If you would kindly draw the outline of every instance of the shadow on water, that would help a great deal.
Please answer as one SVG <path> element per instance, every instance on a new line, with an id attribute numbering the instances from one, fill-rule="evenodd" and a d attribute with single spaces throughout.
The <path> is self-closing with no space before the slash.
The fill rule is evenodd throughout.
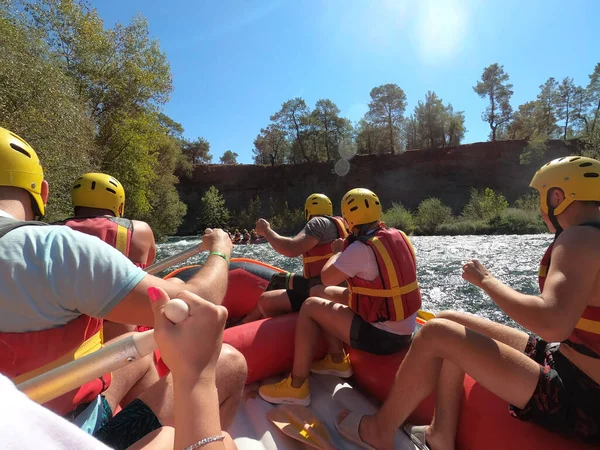
<path id="1" fill-rule="evenodd" d="M 552 240 L 552 234 L 536 235 L 470 236 L 417 236 L 411 238 L 417 255 L 418 275 L 423 297 L 423 309 L 436 312 L 448 309 L 463 311 L 479 315 L 501 323 L 515 325 L 482 291 L 463 280 L 461 276 L 463 264 L 470 259 L 478 259 L 499 279 L 516 290 L 528 294 L 539 294 L 537 283 L 538 264 L 545 250 Z M 236 245 L 233 249 L 233 257 L 244 257 L 258 260 L 292 272 L 302 272 L 301 258 L 289 258 L 279 255 L 267 243 L 257 245 Z M 196 236 L 171 238 L 165 243 L 159 244 L 157 260 L 170 256 L 200 242 L 200 238 Z M 206 260 L 206 252 L 189 259 L 184 265 L 198 264 Z"/>

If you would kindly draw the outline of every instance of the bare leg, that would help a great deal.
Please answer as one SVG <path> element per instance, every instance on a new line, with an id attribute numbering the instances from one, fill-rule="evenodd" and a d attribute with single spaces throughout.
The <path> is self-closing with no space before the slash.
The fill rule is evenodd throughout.
<path id="1" fill-rule="evenodd" d="M 349 293 L 347 288 L 336 286 L 331 286 L 317 285 L 310 289 L 310 293 L 311 297 L 318 297 L 322 298 L 346 305 L 348 304 Z"/>
<path id="2" fill-rule="evenodd" d="M 265 291 L 260 297 L 258 301 L 258 308 L 264 317 L 272 317 L 285 314 L 292 312 L 290 300 L 285 290 L 281 289 L 282 290 Z"/>
<path id="3" fill-rule="evenodd" d="M 464 388 L 463 384 L 465 373 L 454 364 L 448 360 L 444 360 L 441 370 L 436 390 L 436 405 L 433 420 L 431 424 L 426 430 L 426 440 L 431 448 L 438 450 L 444 449 L 453 450 L 458 426 L 458 422 L 460 415 L 460 409 Z M 450 443 L 453 445 L 449 447 L 443 446 Z"/>
<path id="4" fill-rule="evenodd" d="M 453 311 L 442 311 L 435 317 L 439 318 L 443 318 L 460 324 L 470 329 L 514 348 L 520 351 L 524 351 L 528 341 L 529 335 L 523 331 L 482 318 L 470 314 Z"/>
<path id="5" fill-rule="evenodd" d="M 311 364 L 314 357 L 314 350 L 317 346 L 321 330 L 331 335 L 327 342 L 336 353 L 343 353 L 341 342 L 349 343 L 351 324 L 355 314 L 346 306 L 316 297 L 310 297 L 305 302 L 300 312 L 296 327 L 294 363 L 292 373 L 292 386 L 300 387 L 309 374 Z M 333 339 L 336 339 L 339 344 L 335 344 Z"/>
<path id="6" fill-rule="evenodd" d="M 243 324 L 248 323 L 262 319 L 264 317 L 260 310 L 259 306 L 257 305 L 254 309 L 247 314 L 246 315 L 240 322 L 240 324 Z"/>
<path id="7" fill-rule="evenodd" d="M 526 405 L 535 389 L 539 375 L 539 365 L 519 351 L 505 344 L 468 329 L 457 323 L 440 317 L 427 322 L 416 336 L 406 357 L 400 367 L 390 394 L 376 415 L 363 418 L 360 425 L 360 434 L 363 440 L 380 449 L 392 449 L 395 432 L 422 400 L 434 390 L 439 382 L 443 361 L 447 360 L 455 365 L 460 371 L 468 373 L 486 388 L 506 401 L 520 408 Z M 449 366 L 443 371 L 452 377 L 454 388 L 458 387 L 458 372 Z M 441 436 L 445 426 L 452 425 L 451 419 L 439 416 L 437 426 L 442 428 L 438 436 Z M 454 441 L 444 443 L 439 440 L 433 450 L 454 449 Z M 456 404 L 458 394 L 442 393 L 442 401 Z M 439 387 L 444 389 L 453 387 L 445 384 Z"/>
<path id="8" fill-rule="evenodd" d="M 173 399 L 172 378 L 170 374 L 160 380 L 153 363 L 152 354 L 143 359 L 114 372 L 112 384 L 104 394 L 109 404 L 114 411 L 119 404 L 123 407 L 136 398 L 140 398 L 153 412 L 163 425 L 173 426 Z M 232 422 L 240 402 L 247 375 L 247 369 L 246 362 L 242 354 L 229 345 L 223 344 L 216 368 L 216 383 L 219 396 L 221 425 L 223 429 L 227 428 Z M 147 385 L 147 380 L 154 378 L 154 383 L 143 390 L 139 387 Z"/>

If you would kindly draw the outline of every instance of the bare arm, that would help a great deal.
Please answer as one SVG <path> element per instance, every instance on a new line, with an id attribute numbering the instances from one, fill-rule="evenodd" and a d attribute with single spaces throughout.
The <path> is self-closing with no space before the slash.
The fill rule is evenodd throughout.
<path id="1" fill-rule="evenodd" d="M 337 260 L 342 253 L 343 243 L 343 239 L 338 239 L 332 243 L 332 249 L 334 253 L 325 264 L 321 272 L 321 281 L 324 286 L 337 286 L 344 281 L 348 279 L 348 276 L 334 265 Z"/>
<path id="2" fill-rule="evenodd" d="M 156 320 L 155 337 L 164 359 L 173 372 L 175 437 L 175 449 L 183 449 L 207 438 L 223 436 L 219 416 L 219 403 L 216 385 L 216 363 L 221 349 L 224 327 L 227 314 L 223 307 L 211 305 L 193 294 L 186 294 L 181 297 L 189 306 L 189 317 L 178 324 L 172 324 L 164 315 L 164 306 L 169 299 L 163 291 L 153 289 L 149 292 L 153 300 L 153 305 L 149 304 Z M 224 441 L 216 441 L 201 447 L 208 449 L 225 449 Z M 202 342 L 203 346 L 198 347 L 198 342 Z"/>
<path id="3" fill-rule="evenodd" d="M 283 255 L 289 257 L 296 257 L 301 255 L 316 246 L 319 242 L 317 238 L 307 235 L 304 230 L 299 233 L 293 238 L 283 237 L 273 230 L 271 228 L 269 223 L 263 219 L 259 219 L 256 225 L 256 229 L 259 234 L 265 237 L 274 250 Z"/>
<path id="4" fill-rule="evenodd" d="M 147 265 L 153 264 L 156 256 L 156 247 L 155 238 L 151 228 L 146 222 L 133 220 L 133 225 L 134 231 L 131 242 L 129 257 L 134 262 Z"/>
<path id="5" fill-rule="evenodd" d="M 134 287 L 110 312 L 105 319 L 120 323 L 153 326 L 153 314 L 148 302 L 147 289 L 153 286 L 163 288 L 171 298 L 176 297 L 183 291 L 188 291 L 195 294 L 216 305 L 221 305 L 226 293 L 228 278 L 228 266 L 225 259 L 217 255 L 209 255 L 204 265 L 187 283 L 183 283 L 179 280 L 166 280 L 150 275 L 146 275 L 139 284 Z M 211 252 L 215 251 L 230 256 L 232 247 L 230 239 L 222 230 L 215 230 L 210 234 L 205 234 L 201 245 Z"/>
<path id="6" fill-rule="evenodd" d="M 541 296 L 528 295 L 520 293 L 507 286 L 495 278 L 480 264 L 483 269 L 479 284 L 476 281 L 472 284 L 479 285 L 506 314 L 524 327 L 551 342 L 559 342 L 567 338 L 574 328 L 593 294 L 593 290 L 598 273 L 597 248 L 588 244 L 597 238 L 597 231 L 580 229 L 565 231 L 556 241 L 552 255 L 552 260 Z M 463 274 L 464 278 L 472 282 Z"/>

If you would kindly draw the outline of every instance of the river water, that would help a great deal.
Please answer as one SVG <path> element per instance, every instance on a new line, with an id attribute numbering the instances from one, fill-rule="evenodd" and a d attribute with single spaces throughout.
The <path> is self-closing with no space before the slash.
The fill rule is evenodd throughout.
<path id="1" fill-rule="evenodd" d="M 520 292 L 531 294 L 538 294 L 537 277 L 539 262 L 545 250 L 552 240 L 553 235 L 547 234 L 533 235 L 471 236 L 419 236 L 411 237 L 417 256 L 418 276 L 423 298 L 423 309 L 434 312 L 450 309 L 468 312 L 488 318 L 497 322 L 515 325 L 481 290 L 461 279 L 462 266 L 468 259 L 478 259 L 499 279 Z M 257 245 L 235 245 L 232 257 L 244 257 L 259 260 L 292 272 L 301 272 L 302 266 L 300 258 L 289 258 L 279 255 L 267 243 Z M 200 242 L 200 237 L 187 237 L 183 238 L 171 238 L 167 243 L 159 244 L 157 260 L 172 255 Z M 188 260 L 185 265 L 203 262 L 206 257 L 205 253 Z"/>

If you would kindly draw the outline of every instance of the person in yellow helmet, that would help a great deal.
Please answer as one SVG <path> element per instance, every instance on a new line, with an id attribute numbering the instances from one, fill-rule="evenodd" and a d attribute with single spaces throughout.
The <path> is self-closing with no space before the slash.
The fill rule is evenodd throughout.
<path id="1" fill-rule="evenodd" d="M 422 447 L 454 449 L 465 373 L 507 402 L 512 416 L 595 446 L 600 444 L 600 299 L 600 161 L 575 155 L 550 161 L 535 173 L 530 185 L 540 194 L 540 209 L 549 231 L 555 233 L 555 239 L 543 257 L 538 276 L 540 295 L 530 295 L 517 292 L 494 277 L 484 265 L 475 259 L 463 265 L 463 278 L 486 293 L 508 316 L 530 333 L 459 312 L 444 312 L 426 323 L 417 334 L 398 372 L 390 394 L 376 415 L 364 416 L 344 411 L 338 419 L 338 430 L 350 439 L 380 449 L 392 449 L 395 432 L 424 398 L 437 389 L 437 403 L 432 426 L 404 426 L 405 432 Z"/>
<path id="2" fill-rule="evenodd" d="M 333 216 L 333 207 L 330 199 L 324 194 L 315 193 L 306 198 L 304 210 L 307 223 L 302 230 L 293 238 L 283 237 L 273 230 L 267 220 L 261 218 L 257 221 L 255 229 L 258 235 L 263 236 L 278 253 L 288 257 L 296 257 L 302 255 L 304 269 L 303 274 L 297 274 L 283 273 L 274 275 L 264 294 L 259 298 L 257 308 L 243 319 L 243 323 L 256 320 L 262 317 L 270 317 L 299 311 L 303 303 L 309 296 L 310 287 L 320 284 L 320 273 L 323 266 L 332 254 L 331 243 L 338 238 L 344 238 L 347 234 L 346 226 L 341 217 Z"/>
<path id="3" fill-rule="evenodd" d="M 208 230 L 203 237 L 202 248 L 210 252 L 207 261 L 198 274 L 186 282 L 164 280 L 145 273 L 117 250 L 98 239 L 62 226 L 48 225 L 34 219 L 44 215 L 49 192 L 40 161 L 35 151 L 24 139 L 4 128 L 0 128 L 0 287 L 0 373 L 19 383 L 83 355 L 99 350 L 104 344 L 102 326 L 104 318 L 117 323 L 153 326 L 154 314 L 148 295 L 148 287 L 161 287 L 170 298 L 187 295 L 186 290 L 220 306 L 227 288 L 229 259 L 232 244 L 223 230 Z M 125 448 L 164 425 L 171 423 L 173 414 L 173 390 L 170 376 L 159 380 L 151 357 L 146 357 L 112 373 L 105 375 L 44 405 L 99 438 L 113 448 Z M 224 345 L 216 364 L 216 385 L 223 429 L 231 423 L 241 396 L 246 376 L 246 365 L 243 356 L 232 347 Z M 122 402 L 124 409 L 113 417 L 113 412 Z"/>
<path id="4" fill-rule="evenodd" d="M 153 263 L 156 255 L 156 245 L 152 229 L 146 222 L 124 218 L 125 190 L 119 181 L 110 175 L 102 173 L 86 173 L 74 181 L 72 192 L 72 202 L 74 209 L 74 217 L 65 220 L 61 223 L 75 230 L 95 236 L 116 248 L 141 268 L 145 268 Z"/>
<path id="5" fill-rule="evenodd" d="M 306 405 L 310 404 L 310 392 L 308 384 L 309 372 L 335 375 L 346 379 L 353 374 L 349 358 L 344 351 L 344 343 L 355 349 L 378 355 L 388 355 L 402 351 L 410 344 L 416 324 L 416 317 L 421 304 L 421 296 L 418 284 L 414 251 L 408 237 L 400 230 L 385 227 L 381 220 L 381 203 L 376 194 L 367 189 L 357 188 L 349 191 L 342 200 L 341 212 L 351 232 L 347 238 L 334 241 L 332 248 L 333 254 L 324 265 L 321 272 L 322 285 L 314 288 L 300 311 L 296 332 L 293 372 L 282 382 L 260 387 L 259 394 L 264 400 L 274 403 L 292 403 Z M 327 337 L 328 353 L 324 359 L 312 363 L 322 333 Z M 347 289 L 338 285 L 345 281 L 348 285 Z"/>

